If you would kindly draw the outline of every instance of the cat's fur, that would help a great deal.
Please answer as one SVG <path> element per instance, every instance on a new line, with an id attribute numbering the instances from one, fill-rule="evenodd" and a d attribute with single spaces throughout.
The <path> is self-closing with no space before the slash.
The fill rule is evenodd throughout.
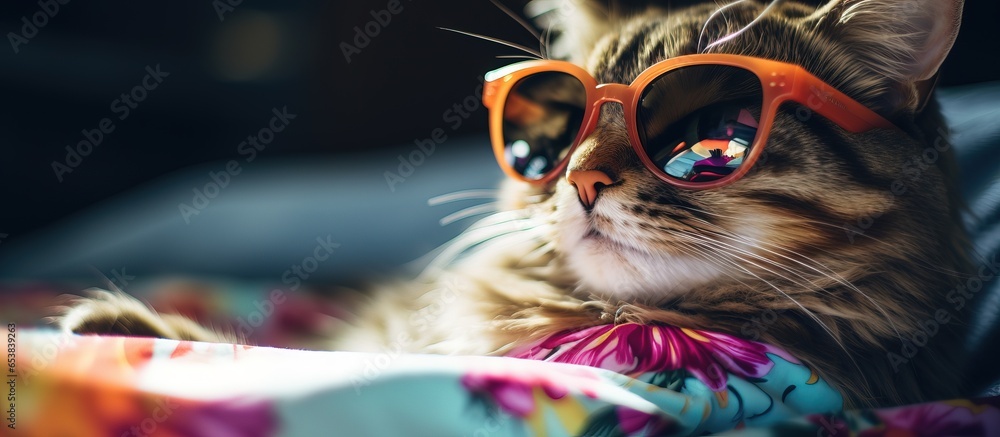
<path id="1" fill-rule="evenodd" d="M 574 187 L 563 178 L 542 189 L 505 181 L 501 201 L 505 210 L 466 233 L 462 244 L 483 242 L 456 261 L 433 266 L 418 279 L 374 290 L 351 328 L 337 334 L 330 348 L 375 351 L 387 348 L 450 354 L 502 354 L 512 347 L 563 330 L 620 322 L 661 323 L 748 336 L 785 348 L 843 391 L 850 405 L 886 405 L 963 395 L 960 321 L 945 324 L 910 361 L 894 364 L 889 358 L 946 304 L 944 294 L 971 272 L 948 150 L 931 165 L 913 166 L 927 148 L 946 143 L 942 119 L 926 88 L 953 43 L 961 13 L 961 0 L 885 0 L 835 1 L 819 8 L 789 1 L 768 5 L 746 0 L 721 9 L 714 1 L 692 6 L 606 7 L 603 2 L 565 0 L 561 8 L 542 16 L 561 34 L 547 52 L 582 64 L 601 82 L 627 83 L 656 61 L 692 53 L 733 53 L 796 63 L 891 120 L 907 133 L 880 130 L 854 135 L 794 104 L 780 109 L 764 156 L 749 175 L 724 188 L 693 192 L 668 187 L 643 167 L 630 146 L 620 106 L 605 104 L 598 128 L 573 154 L 570 169 L 601 169 L 615 181 L 602 189 L 592 211 L 584 210 Z M 101 320 L 126 320 L 153 335 L 172 336 L 154 314 L 106 295 L 77 304 L 63 325 L 78 332 L 129 333 Z M 202 331 L 185 330 L 187 338 L 214 340 Z M 894 180 L 906 186 L 906 194 L 892 194 Z M 587 238 L 595 230 L 605 237 Z M 760 322 L 769 313 L 774 322 Z"/>

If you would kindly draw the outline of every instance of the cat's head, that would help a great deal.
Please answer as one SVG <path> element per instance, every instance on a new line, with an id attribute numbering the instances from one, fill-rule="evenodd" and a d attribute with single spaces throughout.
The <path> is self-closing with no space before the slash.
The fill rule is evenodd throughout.
<path id="1" fill-rule="evenodd" d="M 562 175 L 543 188 L 508 182 L 506 203 L 512 205 L 539 193 L 545 200 L 529 210 L 552 223 L 558 253 L 586 291 L 613 297 L 658 300 L 674 297 L 711 283 L 760 279 L 777 283 L 814 283 L 838 275 L 856 278 L 890 260 L 931 263 L 925 252 L 940 249 L 941 222 L 954 219 L 955 201 L 949 198 L 945 155 L 920 164 L 917 176 L 906 172 L 912 160 L 924 160 L 925 149 L 945 143 L 924 106 L 930 87 L 958 32 L 962 0 L 875 0 L 835 1 L 819 7 L 788 1 L 767 3 L 745 0 L 722 6 L 713 1 L 686 7 L 609 7 L 604 1 L 566 0 L 534 3 L 537 15 L 558 34 L 548 53 L 583 66 L 600 83 L 629 83 L 654 63 L 677 56 L 700 53 L 739 54 L 797 64 L 900 126 L 906 133 L 883 130 L 854 135 L 803 107 L 788 103 L 779 110 L 763 155 L 751 172 L 729 186 L 692 192 L 665 184 L 643 166 L 630 144 L 620 104 L 605 104 L 597 127 L 573 152 L 567 171 L 597 171 L 606 176 L 573 182 Z M 598 193 L 592 208 L 585 207 L 578 190 L 592 188 Z"/>

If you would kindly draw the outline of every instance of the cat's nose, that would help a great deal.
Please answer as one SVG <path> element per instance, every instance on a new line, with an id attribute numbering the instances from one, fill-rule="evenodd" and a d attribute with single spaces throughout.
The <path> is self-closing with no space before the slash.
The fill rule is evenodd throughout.
<path id="1" fill-rule="evenodd" d="M 605 186 L 613 184 L 612 180 L 605 172 L 598 170 L 572 170 L 567 173 L 567 181 L 577 189 L 581 201 L 588 210 L 593 207 L 598 195 L 599 190 Z"/>

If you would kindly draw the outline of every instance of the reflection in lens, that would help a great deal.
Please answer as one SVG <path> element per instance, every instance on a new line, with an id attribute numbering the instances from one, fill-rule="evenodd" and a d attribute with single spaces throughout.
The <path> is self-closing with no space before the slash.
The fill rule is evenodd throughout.
<path id="1" fill-rule="evenodd" d="M 531 75 L 521 80 L 513 86 L 505 101 L 504 110 L 503 136 L 505 144 L 505 157 L 507 164 L 518 173 L 529 179 L 541 179 L 561 162 L 581 127 L 586 104 L 586 91 L 582 83 L 571 74 L 556 72 L 544 72 Z"/>
<path id="2" fill-rule="evenodd" d="M 752 146 L 757 133 L 763 94 L 760 82 L 754 73 L 735 67 L 711 65 L 687 67 L 671 71 L 656 79 L 644 90 L 638 113 L 640 139 L 649 158 L 660 170 L 677 179 L 693 182 L 711 182 L 731 174 L 742 165 Z"/>

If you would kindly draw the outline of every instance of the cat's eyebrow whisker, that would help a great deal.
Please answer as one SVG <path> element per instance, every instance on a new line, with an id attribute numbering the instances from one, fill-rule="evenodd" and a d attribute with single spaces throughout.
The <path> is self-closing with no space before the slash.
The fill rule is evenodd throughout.
<path id="1" fill-rule="evenodd" d="M 473 199 L 485 199 L 483 198 L 494 199 L 497 197 L 498 190 L 464 190 L 433 197 L 426 202 L 430 206 L 436 206 L 457 201 Z"/>
<path id="2" fill-rule="evenodd" d="M 826 3 L 820 6 L 811 14 L 807 16 L 802 19 L 804 22 L 808 22 L 820 20 L 828 16 L 828 15 L 833 9 L 841 4 L 841 0 L 833 0 Z"/>
<path id="3" fill-rule="evenodd" d="M 540 40 L 541 51 L 545 58 L 549 60 L 551 53 L 551 42 L 552 30 L 551 25 L 543 32 L 543 36 Z"/>
<path id="4" fill-rule="evenodd" d="M 537 39 L 541 40 L 541 36 L 537 30 L 532 26 L 523 18 L 519 15 L 510 10 L 509 8 L 501 3 L 497 0 L 490 0 L 493 5 L 495 6 L 511 18 L 516 21 L 526 30 L 530 33 Z"/>
<path id="5" fill-rule="evenodd" d="M 566 0 L 531 0 L 525 7 L 526 13 L 532 18 L 537 18 L 547 14 L 556 13 L 561 7 L 561 3 Z M 612 20 L 614 14 L 607 8 L 600 8 L 590 7 L 590 11 L 596 13 L 600 13 L 603 19 Z M 573 3 L 572 7 L 587 7 L 591 4 L 577 0 L 569 0 Z"/>
<path id="6" fill-rule="evenodd" d="M 439 220 L 440 226 L 446 226 L 457 221 L 477 215 L 485 214 L 493 212 L 497 209 L 498 202 L 489 202 L 480 205 L 469 207 L 448 215 Z"/>
<path id="7" fill-rule="evenodd" d="M 720 7 L 715 11 L 711 14 L 704 24 L 699 34 L 697 49 L 698 54 L 703 52 L 702 45 L 703 40 L 709 24 L 718 16 L 724 12 L 725 10 L 735 6 L 745 1 L 746 0 L 736 0 L 732 2 L 727 4 Z M 709 47 L 707 47 L 703 50 L 708 50 Z M 722 14 L 723 18 L 726 17 Z"/>
<path id="8" fill-rule="evenodd" d="M 538 51 L 522 45 L 497 38 L 469 32 L 443 27 L 438 27 L 439 29 L 456 33 L 488 41 L 516 49 L 522 51 L 531 55 L 538 59 L 544 59 Z"/>
<path id="9" fill-rule="evenodd" d="M 707 51 L 718 45 L 729 41 L 739 36 L 762 20 L 767 15 L 779 5 L 784 0 L 772 0 L 761 12 L 758 16 L 754 18 L 751 22 L 738 30 L 720 38 L 707 45 L 703 51 Z M 711 21 L 711 17 L 703 28 L 703 32 Z M 738 3 L 743 0 L 739 0 L 732 4 L 724 6 L 727 8 L 731 5 Z M 699 48 L 701 44 L 701 34 L 699 37 Z"/>

